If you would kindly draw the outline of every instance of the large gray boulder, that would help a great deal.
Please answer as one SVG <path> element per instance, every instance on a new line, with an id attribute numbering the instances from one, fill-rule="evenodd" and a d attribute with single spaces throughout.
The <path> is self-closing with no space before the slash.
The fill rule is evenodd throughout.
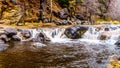
<path id="1" fill-rule="evenodd" d="M 5 35 L 6 33 L 7 37 L 11 37 L 10 38 L 15 35 L 17 34 L 17 30 L 18 29 L 9 27 L 5 29 Z"/>
<path id="2" fill-rule="evenodd" d="M 87 27 L 77 26 L 74 26 L 66 28 L 65 33 L 65 34 L 68 38 L 75 39 L 81 38 L 81 36 L 85 33 L 88 28 Z"/>

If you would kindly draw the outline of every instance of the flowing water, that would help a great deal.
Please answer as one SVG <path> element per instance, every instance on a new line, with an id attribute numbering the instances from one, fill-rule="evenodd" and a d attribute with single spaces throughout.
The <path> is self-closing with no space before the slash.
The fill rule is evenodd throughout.
<path id="1" fill-rule="evenodd" d="M 105 27 L 100 28 L 100 29 L 93 27 L 89 27 L 88 31 L 79 39 L 70 39 L 68 38 L 63 34 L 65 30 L 64 28 L 50 28 L 32 29 L 27 29 L 31 32 L 32 36 L 31 38 L 35 38 L 36 36 L 39 32 L 43 32 L 46 36 L 50 38 L 51 42 L 43 43 L 45 44 L 41 43 L 35 42 L 37 43 L 27 42 L 23 40 L 23 42 L 11 42 L 9 43 L 10 47 L 9 48 L 5 50 L 0 52 L 0 68 L 105 68 L 107 63 L 109 62 L 109 58 L 114 55 L 118 55 L 118 57 L 120 53 L 120 49 L 115 44 L 120 38 L 120 25 L 105 25 Z M 107 36 L 105 40 L 100 40 L 100 36 L 104 33 L 105 34 L 107 34 Z M 108 30 L 109 28 L 109 31 L 105 31 L 106 26 Z"/>

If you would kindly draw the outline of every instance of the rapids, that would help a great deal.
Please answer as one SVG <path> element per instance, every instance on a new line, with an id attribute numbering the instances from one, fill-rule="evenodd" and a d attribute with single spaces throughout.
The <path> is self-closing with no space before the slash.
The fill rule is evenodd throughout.
<path id="1" fill-rule="evenodd" d="M 14 42 L 8 43 L 11 45 L 8 49 L 1 52 L 0 53 L 0 64 L 1 68 L 5 68 L 7 67 L 11 68 L 15 67 L 20 68 L 105 68 L 107 63 L 108 63 L 111 56 L 120 54 L 120 48 L 115 45 L 115 44 L 120 38 L 120 25 L 104 25 L 104 27 L 100 27 L 100 28 L 90 26 L 89 28 L 80 39 L 71 39 L 67 38 L 64 34 L 65 28 L 49 28 L 31 29 L 26 29 L 29 30 L 32 36 L 31 38 L 35 38 L 36 37 L 38 33 L 43 32 L 46 36 L 50 38 L 51 41 L 47 43 L 43 43 L 35 42 L 37 43 L 27 42 L 21 38 L 21 40 L 24 42 Z M 103 40 L 100 39 L 101 35 L 105 35 L 107 37 Z M 107 32 L 106 30 L 107 28 Z"/>

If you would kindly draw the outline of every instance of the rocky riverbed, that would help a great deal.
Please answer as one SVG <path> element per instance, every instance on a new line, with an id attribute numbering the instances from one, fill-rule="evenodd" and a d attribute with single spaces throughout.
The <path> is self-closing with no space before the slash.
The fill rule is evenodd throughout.
<path id="1" fill-rule="evenodd" d="M 20 68 L 41 68 L 43 67 L 48 68 L 52 67 L 51 68 L 55 67 L 56 68 L 62 67 L 64 68 L 68 67 L 79 68 L 109 68 L 117 64 L 119 67 L 119 54 L 120 50 L 119 48 L 120 30 L 120 26 L 118 25 L 98 25 L 96 26 L 73 26 L 54 28 L 42 28 L 32 29 L 4 27 L 0 27 L 0 61 L 0 67 L 3 68 L 8 68 L 6 67 L 13 68 L 15 67 Z M 115 60 L 114 58 L 114 56 L 118 56 Z"/>

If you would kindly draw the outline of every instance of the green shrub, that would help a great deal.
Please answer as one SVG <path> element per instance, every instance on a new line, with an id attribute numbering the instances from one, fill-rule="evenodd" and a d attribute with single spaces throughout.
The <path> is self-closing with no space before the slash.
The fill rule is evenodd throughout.
<path id="1" fill-rule="evenodd" d="M 71 0 L 56 0 L 62 8 L 68 7 L 69 5 L 69 1 Z"/>

